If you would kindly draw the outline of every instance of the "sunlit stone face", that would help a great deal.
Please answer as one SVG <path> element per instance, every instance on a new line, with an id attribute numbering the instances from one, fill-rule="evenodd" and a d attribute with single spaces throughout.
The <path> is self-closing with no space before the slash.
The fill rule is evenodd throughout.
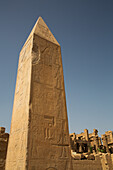
<path id="1" fill-rule="evenodd" d="M 11 127 L 11 131 L 8 150 L 6 165 L 6 170 L 18 169 L 23 170 L 71 170 L 71 162 L 70 147 L 67 115 L 65 95 L 63 73 L 60 45 L 56 40 L 44 22 L 40 16 L 31 33 L 21 51 L 19 61 L 15 94 Z"/>

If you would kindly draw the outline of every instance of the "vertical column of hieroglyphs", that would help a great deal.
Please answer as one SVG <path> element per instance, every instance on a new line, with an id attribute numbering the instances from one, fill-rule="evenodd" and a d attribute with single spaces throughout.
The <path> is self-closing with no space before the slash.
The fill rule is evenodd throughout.
<path id="1" fill-rule="evenodd" d="M 42 19 L 40 19 L 37 27 L 35 31 L 33 40 L 32 57 L 32 71 L 31 86 L 30 121 L 29 138 L 28 149 L 29 147 L 28 154 L 28 170 L 70 170 L 71 168 L 69 139 L 68 124 L 66 106 L 63 75 L 63 70 L 62 66 L 60 46 L 54 39 L 48 28 Z"/>
<path id="2" fill-rule="evenodd" d="M 6 170 L 25 170 L 26 163 L 27 145 L 28 124 L 29 108 L 29 103 L 30 89 L 31 69 L 31 56 L 32 42 L 32 38 L 30 38 L 26 43 L 20 53 L 19 60 L 17 77 L 15 93 L 13 109 L 13 112 L 11 125 L 10 136 L 9 140 L 7 156 L 6 165 Z"/>

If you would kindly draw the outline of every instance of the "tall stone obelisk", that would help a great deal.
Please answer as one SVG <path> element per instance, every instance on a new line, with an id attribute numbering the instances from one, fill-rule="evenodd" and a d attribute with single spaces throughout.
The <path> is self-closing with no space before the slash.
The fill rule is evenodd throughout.
<path id="1" fill-rule="evenodd" d="M 69 137 L 68 124 L 66 105 L 65 93 L 64 86 L 63 71 L 61 57 L 61 51 L 59 43 L 56 40 L 41 17 L 39 17 L 33 29 L 23 47 L 20 53 L 19 60 L 17 78 L 13 110 L 11 126 L 9 142 L 6 163 L 6 170 L 71 170 L 71 158 Z"/>

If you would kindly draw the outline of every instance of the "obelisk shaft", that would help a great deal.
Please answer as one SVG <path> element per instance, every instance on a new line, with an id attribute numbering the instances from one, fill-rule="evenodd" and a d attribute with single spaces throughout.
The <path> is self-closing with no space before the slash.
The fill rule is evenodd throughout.
<path id="1" fill-rule="evenodd" d="M 41 17 L 39 18 L 25 44 L 20 54 L 16 87 L 14 103 L 10 137 L 6 165 L 6 170 L 58 170 L 71 170 L 71 162 L 70 147 L 68 125 L 65 94 L 62 63 L 60 46 L 44 22 Z"/>

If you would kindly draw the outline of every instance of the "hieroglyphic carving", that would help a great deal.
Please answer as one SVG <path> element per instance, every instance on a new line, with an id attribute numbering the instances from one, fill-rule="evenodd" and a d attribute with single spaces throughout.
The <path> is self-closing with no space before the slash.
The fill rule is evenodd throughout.
<path id="1" fill-rule="evenodd" d="M 53 72 L 54 84 L 55 88 L 62 89 L 63 89 L 62 76 L 61 70 L 61 66 L 59 65 L 57 65 L 53 67 Z"/>
<path id="2" fill-rule="evenodd" d="M 39 20 L 33 29 L 32 33 L 25 44 L 20 54 L 16 87 L 15 98 L 10 138 L 9 145 L 8 160 L 6 164 L 6 170 L 12 170 L 12 167 L 17 169 L 17 167 L 23 170 L 38 170 L 36 169 L 45 170 L 72 170 L 67 166 L 66 161 L 70 162 L 70 158 L 71 158 L 69 150 L 68 129 L 67 115 L 65 103 L 65 95 L 63 81 L 63 72 L 61 58 L 61 54 L 60 47 L 58 43 L 55 39 L 42 19 Z M 12 165 L 15 161 L 15 166 Z"/>
<path id="3" fill-rule="evenodd" d="M 54 126 L 55 122 L 54 117 L 52 116 L 44 115 L 44 119 L 45 125 L 44 133 L 45 139 L 49 139 L 50 140 L 54 138 L 54 129 L 52 127 Z"/>
<path id="4" fill-rule="evenodd" d="M 60 131 L 59 135 L 58 133 L 57 142 L 59 144 L 64 145 L 64 146 L 69 144 L 69 142 L 68 133 L 66 129 L 66 121 L 64 120 L 62 120 Z"/>
<path id="5" fill-rule="evenodd" d="M 32 64 L 34 65 L 38 64 L 39 60 L 40 60 L 41 54 L 39 47 L 34 43 L 33 45 L 32 52 Z"/>
<path id="6" fill-rule="evenodd" d="M 60 158 L 68 158 L 68 150 L 67 146 L 65 146 L 67 147 L 63 146 L 61 152 Z"/>
<path id="7" fill-rule="evenodd" d="M 55 104 L 55 112 L 57 117 L 63 119 L 64 113 L 64 101 L 62 100 L 63 96 L 63 91 L 58 89 L 56 89 L 55 92 L 55 97 L 54 95 L 55 101 L 54 100 Z"/>
<path id="8" fill-rule="evenodd" d="M 59 55 L 60 55 L 59 49 L 56 45 L 56 49 L 55 47 L 54 52 L 52 52 L 53 62 L 54 67 L 56 65 L 60 65 L 61 67 L 61 63 Z"/>

